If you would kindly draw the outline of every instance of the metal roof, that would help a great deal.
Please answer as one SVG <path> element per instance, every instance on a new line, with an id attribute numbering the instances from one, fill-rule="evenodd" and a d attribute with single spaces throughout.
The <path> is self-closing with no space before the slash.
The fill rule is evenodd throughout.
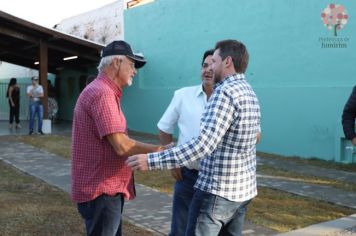
<path id="1" fill-rule="evenodd" d="M 48 72 L 56 74 L 62 69 L 65 68 L 80 70 L 84 71 L 89 67 L 95 67 L 98 63 L 100 59 L 100 52 L 104 45 L 93 42 L 41 26 L 0 11 L 0 61 L 3 61 L 39 70 L 39 65 L 33 63 L 40 61 L 40 45 L 46 45 L 47 56 L 48 68 Z M 63 58 L 70 57 L 72 56 L 78 56 L 78 58 L 74 60 L 68 60 L 64 61 Z"/>

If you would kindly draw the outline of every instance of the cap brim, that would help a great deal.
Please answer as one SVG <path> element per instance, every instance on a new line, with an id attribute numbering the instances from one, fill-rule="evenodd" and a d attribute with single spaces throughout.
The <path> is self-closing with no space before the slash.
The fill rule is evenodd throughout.
<path id="1" fill-rule="evenodd" d="M 143 67 L 146 63 L 146 61 L 143 57 L 134 55 L 132 56 L 127 55 L 127 57 L 128 57 L 133 60 L 135 64 L 135 68 L 139 69 L 139 68 Z"/>

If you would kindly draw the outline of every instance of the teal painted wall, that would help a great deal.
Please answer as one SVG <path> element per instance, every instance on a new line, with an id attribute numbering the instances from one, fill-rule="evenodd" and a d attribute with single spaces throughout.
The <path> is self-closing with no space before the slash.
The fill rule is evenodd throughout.
<path id="1" fill-rule="evenodd" d="M 156 124 L 169 102 L 175 89 L 199 83 L 200 64 L 203 51 L 213 47 L 216 41 L 229 38 L 241 40 L 248 47 L 250 54 L 250 61 L 247 73 L 247 79 L 255 89 L 260 100 L 262 112 L 262 141 L 258 146 L 258 150 L 290 156 L 295 155 L 303 157 L 316 157 L 328 160 L 335 160 L 335 139 L 339 138 L 341 128 L 340 119 L 343 107 L 356 81 L 356 45 L 355 21 L 356 1 L 340 1 L 335 3 L 344 5 L 349 16 L 349 21 L 336 38 L 321 22 L 321 13 L 331 1 L 321 0 L 317 1 L 297 0 L 256 0 L 252 1 L 244 0 L 193 0 L 157 0 L 153 3 L 130 9 L 125 12 L 125 38 L 136 50 L 144 52 L 148 62 L 135 79 L 133 86 L 124 91 L 123 108 L 128 121 L 129 128 L 147 132 L 156 133 Z M 324 38 L 339 39 L 348 39 L 347 48 L 322 48 L 319 40 Z"/>

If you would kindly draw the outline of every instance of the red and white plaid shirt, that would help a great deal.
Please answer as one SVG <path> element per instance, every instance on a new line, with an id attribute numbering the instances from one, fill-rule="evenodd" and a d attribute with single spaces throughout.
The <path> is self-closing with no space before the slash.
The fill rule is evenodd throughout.
<path id="1" fill-rule="evenodd" d="M 92 200 L 103 194 L 111 195 L 112 196 L 123 192 L 125 199 L 133 199 L 135 194 L 132 170 L 125 164 L 126 156 L 118 156 L 111 145 L 105 137 L 110 134 L 117 133 L 127 133 L 126 121 L 120 105 L 121 89 L 112 81 L 103 74 L 99 74 L 97 78 L 84 89 L 78 99 L 74 111 L 72 135 L 72 200 L 79 203 Z"/>

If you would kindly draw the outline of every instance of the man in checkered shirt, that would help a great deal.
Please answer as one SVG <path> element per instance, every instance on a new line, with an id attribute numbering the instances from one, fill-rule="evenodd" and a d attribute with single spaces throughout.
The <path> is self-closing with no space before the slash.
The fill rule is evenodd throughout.
<path id="1" fill-rule="evenodd" d="M 199 235 L 203 236 L 216 235 L 242 235 L 244 216 L 251 199 L 257 195 L 256 174 L 256 138 L 260 130 L 260 109 L 258 100 L 253 90 L 244 77 L 249 57 L 246 47 L 241 42 L 234 40 L 225 40 L 217 43 L 212 59 L 212 68 L 216 85 L 212 95 L 203 114 L 200 126 L 200 135 L 185 144 L 160 152 L 130 156 L 126 163 L 133 169 L 139 170 L 171 169 L 187 165 L 191 161 L 202 159 L 198 179 L 195 185 L 196 190 L 190 208 L 188 224 L 186 235 Z"/>
<path id="2" fill-rule="evenodd" d="M 87 235 L 94 235 L 117 236 L 121 235 L 121 222 L 124 199 L 134 199 L 135 193 L 133 175 L 132 171 L 125 163 L 128 156 L 141 153 L 154 152 L 163 150 L 161 146 L 147 144 L 136 141 L 128 137 L 126 122 L 120 103 L 123 88 L 131 85 L 138 68 L 142 67 L 145 63 L 145 59 L 134 54 L 129 44 L 124 41 L 114 41 L 102 49 L 101 61 L 98 67 L 99 73 L 96 79 L 86 86 L 78 98 L 74 111 L 72 138 L 72 198 L 77 204 L 78 210 L 85 221 Z"/>

